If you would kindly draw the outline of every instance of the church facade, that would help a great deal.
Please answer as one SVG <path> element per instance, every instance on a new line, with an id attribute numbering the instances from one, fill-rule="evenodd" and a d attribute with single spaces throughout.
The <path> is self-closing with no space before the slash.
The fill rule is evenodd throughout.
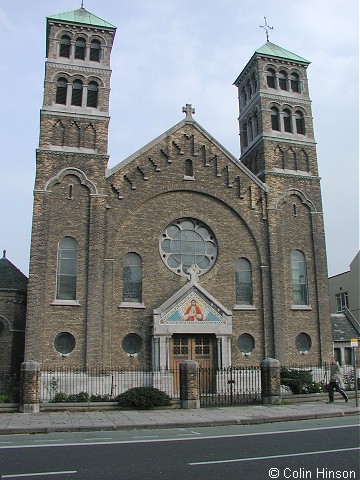
<path id="1" fill-rule="evenodd" d="M 238 90 L 241 159 L 235 158 L 194 119 L 195 109 L 189 104 L 183 107 L 183 118 L 175 125 L 116 166 L 109 170 L 107 153 L 110 86 L 110 55 L 117 27 L 82 9 L 47 17 L 47 52 L 39 147 L 37 152 L 26 332 L 25 359 L 38 361 L 43 366 L 92 366 L 134 368 L 173 368 L 186 359 L 196 360 L 204 367 L 257 364 L 266 357 L 276 358 L 283 363 L 316 363 L 329 359 L 332 349 L 325 243 L 321 195 L 307 77 L 307 60 L 269 42 L 255 52 L 234 83 Z"/>

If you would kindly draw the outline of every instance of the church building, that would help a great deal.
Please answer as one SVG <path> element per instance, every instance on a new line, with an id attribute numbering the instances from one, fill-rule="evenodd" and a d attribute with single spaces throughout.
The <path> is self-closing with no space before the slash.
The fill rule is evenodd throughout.
<path id="1" fill-rule="evenodd" d="M 277 358 L 281 363 L 314 364 L 328 359 L 332 351 L 332 344 L 323 214 L 307 74 L 309 61 L 268 41 L 255 51 L 233 83 L 238 93 L 241 159 L 235 157 L 195 120 L 195 110 L 191 104 L 179 105 L 179 122 L 114 167 L 108 168 L 108 136 L 111 68 L 109 61 L 117 27 L 83 9 L 47 17 L 44 95 L 40 118 L 40 137 L 37 152 L 29 283 L 28 288 L 25 360 L 34 360 L 45 366 L 98 366 L 104 368 L 174 368 L 183 360 L 197 360 L 201 366 L 219 368 L 230 366 L 256 365 L 266 357 Z"/>

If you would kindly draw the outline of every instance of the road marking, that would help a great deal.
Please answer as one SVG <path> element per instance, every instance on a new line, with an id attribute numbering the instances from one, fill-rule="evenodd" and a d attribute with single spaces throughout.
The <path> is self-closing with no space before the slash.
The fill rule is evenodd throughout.
<path id="1" fill-rule="evenodd" d="M 64 441 L 64 439 L 52 439 L 50 440 L 44 439 L 40 440 L 34 440 L 34 442 L 51 442 Z"/>
<path id="2" fill-rule="evenodd" d="M 220 435 L 213 435 L 201 437 L 169 438 L 161 439 L 163 438 L 146 438 L 135 440 L 115 440 L 102 442 L 101 445 L 111 445 L 124 444 L 139 443 L 162 442 L 167 442 L 186 441 L 195 440 L 199 441 L 204 440 L 234 438 L 254 436 L 289 434 L 294 434 L 301 432 L 318 431 L 345 428 L 359 428 L 359 424 L 355 424 L 351 425 L 345 425 L 303 429 L 278 431 L 251 433 Z M 94 446 L 98 445 L 97 443 L 71 442 L 70 443 L 44 444 L 5 445 L 0 446 L 0 450 L 5 449 L 34 448 L 70 447 L 77 446 Z"/>
<path id="3" fill-rule="evenodd" d="M 76 471 L 63 471 L 61 472 L 48 472 L 28 473 L 18 474 L 6 475 L 2 475 L 0 479 L 15 478 L 31 477 L 38 476 L 59 475 L 71 474 L 75 474 L 78 472 Z"/>
<path id="4" fill-rule="evenodd" d="M 238 459 L 220 460 L 199 462 L 195 462 L 189 463 L 190 466 L 203 465 L 215 464 L 230 463 L 241 462 L 262 460 L 269 459 L 284 458 L 289 457 L 302 456 L 334 453 L 358 450 L 360 449 L 360 447 L 350 447 L 352 448 L 337 449 L 333 450 L 317 451 L 311 452 L 295 453 L 279 455 L 269 456 L 255 457 L 242 458 Z"/>
<path id="5" fill-rule="evenodd" d="M 4 442 L 0 442 L 0 444 L 10 444 L 14 442 L 9 441 L 2 441 Z"/>
<path id="6" fill-rule="evenodd" d="M 111 440 L 114 438 L 110 437 L 97 437 L 99 438 L 94 437 L 92 438 L 84 438 L 84 441 L 97 440 Z"/>
<path id="7" fill-rule="evenodd" d="M 141 435 L 137 436 L 132 436 L 132 438 L 157 438 L 160 436 L 156 435 Z"/>

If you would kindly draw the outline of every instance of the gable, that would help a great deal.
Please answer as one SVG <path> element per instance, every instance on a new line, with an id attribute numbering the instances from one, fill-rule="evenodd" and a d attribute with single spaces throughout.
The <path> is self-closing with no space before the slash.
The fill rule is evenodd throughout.
<path id="1" fill-rule="evenodd" d="M 154 310 L 154 334 L 193 333 L 206 333 L 210 332 L 220 334 L 232 334 L 232 313 L 228 310 L 198 283 L 193 275 L 191 280 L 158 308 Z"/>
<path id="2" fill-rule="evenodd" d="M 204 192 L 212 182 L 211 188 L 222 190 L 227 189 L 232 191 L 232 195 L 242 199 L 250 187 L 256 189 L 259 196 L 266 191 L 266 186 L 249 170 L 197 123 L 193 119 L 189 120 L 185 119 L 161 135 L 116 166 L 107 171 L 107 180 L 112 189 L 116 191 L 120 199 L 128 197 L 131 192 L 143 188 L 145 183 L 160 182 L 162 190 L 166 190 L 166 182 L 170 183 L 169 188 L 180 190 L 184 188 L 195 190 L 199 187 Z M 185 174 L 185 161 L 189 161 L 194 169 L 193 177 Z"/>

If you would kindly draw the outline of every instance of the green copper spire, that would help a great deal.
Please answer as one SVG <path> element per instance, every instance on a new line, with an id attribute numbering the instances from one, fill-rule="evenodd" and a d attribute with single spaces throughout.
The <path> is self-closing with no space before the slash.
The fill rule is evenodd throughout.
<path id="1" fill-rule="evenodd" d="M 55 20 L 59 21 L 77 23 L 89 25 L 99 27 L 110 28 L 115 29 L 116 27 L 108 22 L 94 15 L 86 10 L 86 9 L 82 7 L 76 10 L 62 13 L 53 15 L 47 17 L 48 20 Z"/>

